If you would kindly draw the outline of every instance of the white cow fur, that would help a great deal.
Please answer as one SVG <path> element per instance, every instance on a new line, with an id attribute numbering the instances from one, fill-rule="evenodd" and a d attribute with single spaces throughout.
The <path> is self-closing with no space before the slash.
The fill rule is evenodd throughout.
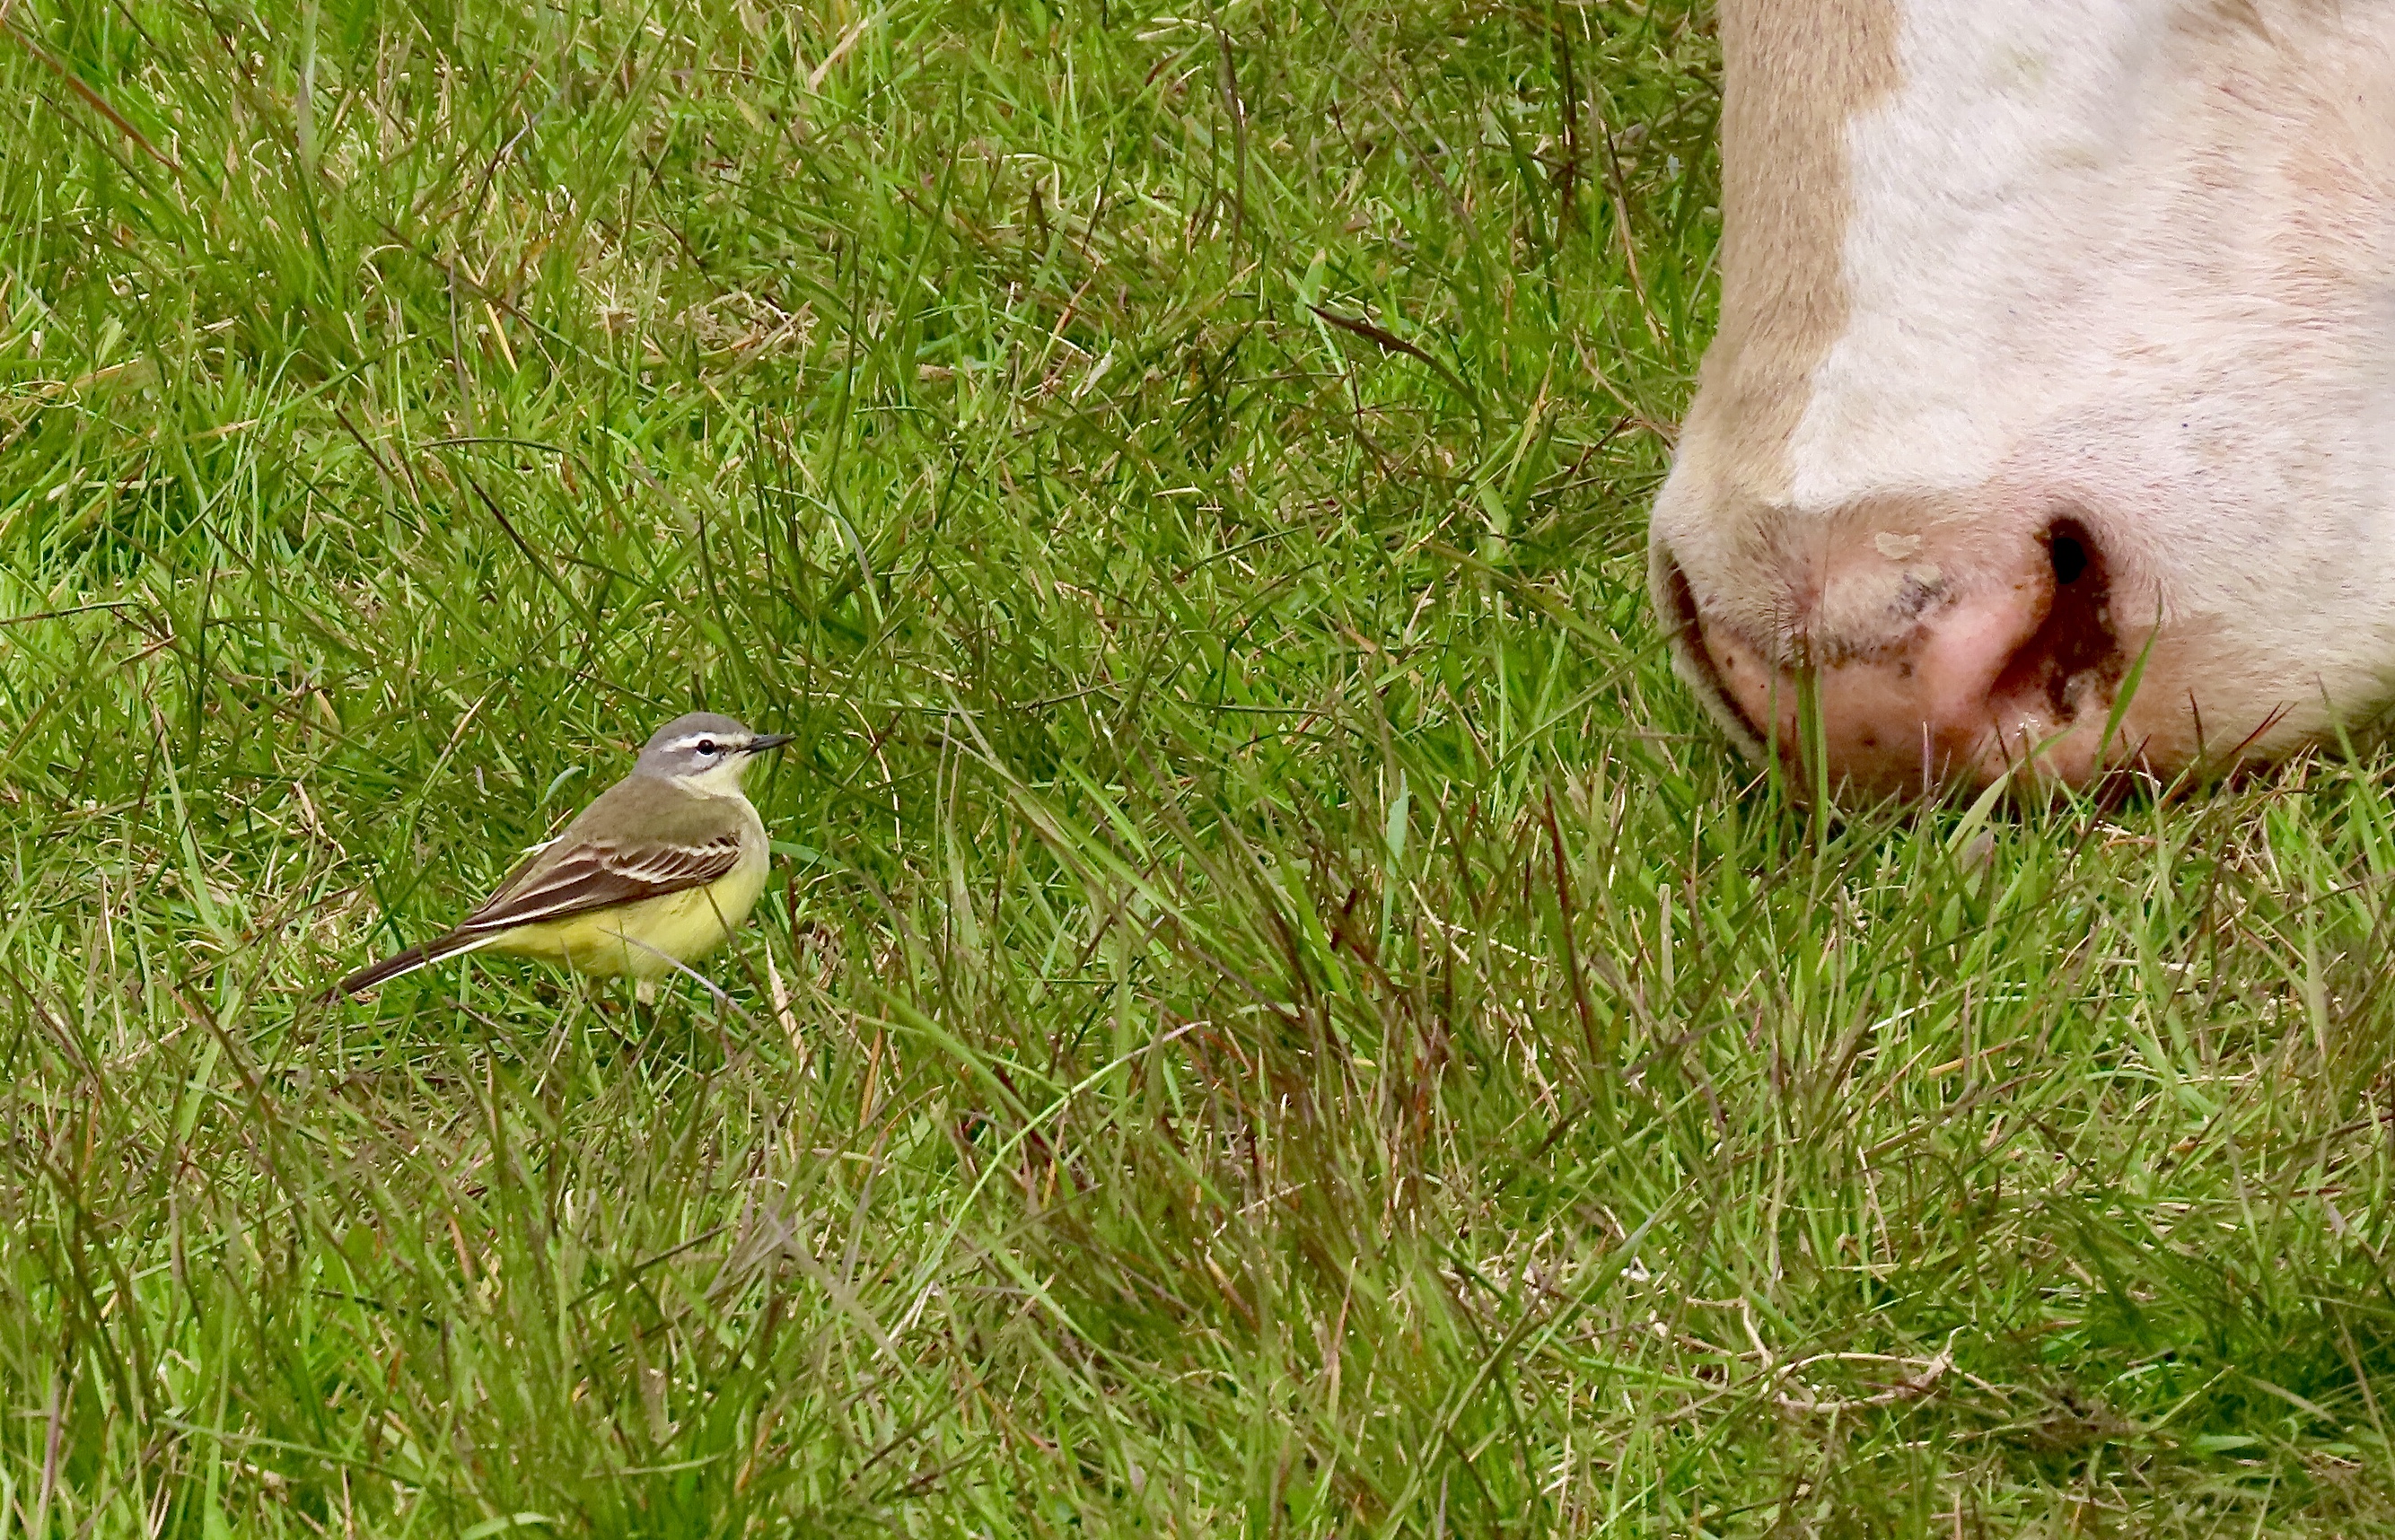
<path id="1" fill-rule="evenodd" d="M 1902 0 L 1895 95 L 1846 119 L 1847 218 L 1842 251 L 1847 324 L 1819 362 L 1766 508 L 1739 512 L 1718 495 L 1740 470 L 1682 460 L 1658 503 L 1654 526 L 1701 602 L 1753 633 L 1765 613 L 1785 617 L 1771 649 L 1839 627 L 1838 645 L 1868 650 L 1915 623 L 1884 605 L 1892 575 L 1853 580 L 1853 602 L 1806 592 L 1786 554 L 1859 536 L 1835 525 L 1860 503 L 1899 494 L 1951 515 L 1876 533 L 1878 555 L 1928 586 L 1968 587 L 1975 533 L 2076 509 L 2105 552 L 2123 619 L 2204 640 L 2204 671 L 2185 682 L 2216 737 L 2262 728 L 2276 749 L 2395 698 L 2395 0 Z M 1760 537 L 1722 524 L 1753 518 L 1778 523 Z"/>

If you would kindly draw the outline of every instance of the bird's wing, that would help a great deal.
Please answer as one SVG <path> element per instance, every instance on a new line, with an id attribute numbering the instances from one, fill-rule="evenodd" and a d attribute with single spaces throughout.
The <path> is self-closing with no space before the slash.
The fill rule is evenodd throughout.
<path id="1" fill-rule="evenodd" d="M 695 796 L 671 785 L 640 778 L 612 787 L 554 840 L 518 868 L 484 903 L 460 922 L 452 935 L 463 941 L 527 924 L 552 921 L 710 884 L 730 873 L 741 859 L 746 830 L 736 803 Z M 594 837 L 588 830 L 609 826 L 640 832 Z"/>

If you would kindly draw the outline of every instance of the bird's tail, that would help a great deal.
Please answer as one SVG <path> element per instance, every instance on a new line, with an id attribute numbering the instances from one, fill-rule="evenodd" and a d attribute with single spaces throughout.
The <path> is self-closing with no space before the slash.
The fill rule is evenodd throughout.
<path id="1" fill-rule="evenodd" d="M 334 995 L 354 995 L 469 947 L 458 943 L 459 939 L 453 934 L 398 953 L 344 978 L 330 994 Z"/>

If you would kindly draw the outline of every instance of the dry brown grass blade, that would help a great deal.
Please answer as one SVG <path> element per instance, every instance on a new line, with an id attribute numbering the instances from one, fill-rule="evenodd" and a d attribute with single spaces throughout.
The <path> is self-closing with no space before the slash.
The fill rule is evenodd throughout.
<path id="1" fill-rule="evenodd" d="M 34 59 L 55 74 L 75 93 L 154 161 L 180 176 L 182 168 L 178 160 L 162 151 L 92 87 L 68 69 L 65 64 L 12 23 L 4 6 L 0 6 L 0 31 L 5 31 Z"/>

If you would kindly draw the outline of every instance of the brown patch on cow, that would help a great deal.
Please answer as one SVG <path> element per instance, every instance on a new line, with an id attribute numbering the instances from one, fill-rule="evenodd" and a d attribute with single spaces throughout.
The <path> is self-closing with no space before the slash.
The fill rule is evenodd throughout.
<path id="1" fill-rule="evenodd" d="M 1709 467 L 1716 485 L 1766 504 L 1784 500 L 1791 478 L 1786 449 L 1807 404 L 1811 372 L 1846 326 L 1849 306 L 1842 271 L 1844 241 L 1851 202 L 1846 133 L 1847 121 L 1892 95 L 1900 83 L 1895 0 L 1722 0 L 1718 20 L 1723 47 L 1721 307 L 1718 330 L 1700 369 L 1700 388 L 1683 431 L 1681 455 Z"/>

